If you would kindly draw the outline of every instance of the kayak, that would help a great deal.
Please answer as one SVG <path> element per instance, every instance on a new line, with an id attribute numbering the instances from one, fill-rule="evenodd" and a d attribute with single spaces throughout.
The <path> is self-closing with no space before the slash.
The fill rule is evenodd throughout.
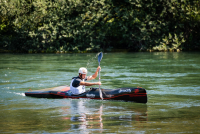
<path id="1" fill-rule="evenodd" d="M 58 86 L 60 87 L 56 87 L 39 90 L 32 91 L 30 88 L 28 92 L 25 92 L 26 97 L 27 96 L 41 98 L 65 98 L 78 99 L 82 98 L 89 99 L 94 99 L 99 100 L 101 99 L 99 93 L 99 88 L 89 88 L 91 89 L 81 94 L 77 95 L 72 94 L 72 93 L 69 86 Z M 142 103 L 147 103 L 147 94 L 145 89 L 140 87 L 136 88 L 127 88 L 109 89 L 101 89 L 103 96 L 103 100 L 118 100 L 135 102 Z"/>

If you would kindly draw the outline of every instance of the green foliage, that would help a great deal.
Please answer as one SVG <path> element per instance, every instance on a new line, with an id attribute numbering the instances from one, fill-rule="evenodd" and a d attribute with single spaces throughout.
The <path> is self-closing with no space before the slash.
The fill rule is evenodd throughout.
<path id="1" fill-rule="evenodd" d="M 37 0 L 28 1 L 24 0 L 10 1 L 12 0 L 0 0 L 0 49 L 5 49 L 18 52 L 27 52 L 31 53 L 38 52 L 74 52 L 97 51 L 109 51 L 113 49 L 128 49 L 132 51 L 143 51 L 148 49 L 161 51 L 165 51 L 178 49 L 187 50 L 200 48 L 200 13 L 200 2 L 196 0 L 192 1 L 188 0 L 148 0 L 150 1 L 142 0 L 61 0 L 57 1 Z"/>

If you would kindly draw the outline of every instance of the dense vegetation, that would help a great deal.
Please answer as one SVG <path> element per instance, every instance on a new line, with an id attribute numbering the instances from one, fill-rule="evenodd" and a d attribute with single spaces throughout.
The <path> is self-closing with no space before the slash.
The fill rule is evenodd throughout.
<path id="1" fill-rule="evenodd" d="M 200 0 L 0 0 L 0 49 L 16 52 L 57 52 L 55 51 L 72 52 L 99 51 L 109 51 L 115 49 L 126 49 L 132 51 L 155 50 L 163 51 L 184 50 L 195 50 L 200 49 Z"/>

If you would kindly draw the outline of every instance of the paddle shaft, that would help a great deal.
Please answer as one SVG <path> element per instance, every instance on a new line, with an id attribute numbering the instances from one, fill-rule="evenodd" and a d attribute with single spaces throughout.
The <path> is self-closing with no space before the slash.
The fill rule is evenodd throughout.
<path id="1" fill-rule="evenodd" d="M 100 88 L 100 84 L 99 86 L 99 90 L 100 98 L 103 100 L 102 92 Z M 100 68 L 99 70 L 99 83 L 100 81 Z M 100 63 L 99 61 L 99 65 L 100 67 Z"/>
<path id="2" fill-rule="evenodd" d="M 99 68 L 100 66 L 100 62 L 103 56 L 103 53 L 101 51 L 98 56 Z M 100 84 L 99 87 L 99 94 L 101 99 L 103 100 L 102 92 L 100 88 Z M 99 70 L 99 83 L 100 81 L 100 68 Z"/>
<path id="3" fill-rule="evenodd" d="M 100 68 L 99 70 L 99 83 L 100 81 Z M 99 61 L 99 65 L 100 67 L 100 63 Z M 100 90 L 100 86 L 99 84 L 99 88 Z"/>

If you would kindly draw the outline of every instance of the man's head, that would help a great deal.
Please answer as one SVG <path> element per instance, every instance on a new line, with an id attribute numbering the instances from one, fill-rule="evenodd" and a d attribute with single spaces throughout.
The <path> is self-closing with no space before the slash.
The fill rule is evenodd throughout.
<path id="1" fill-rule="evenodd" d="M 85 79 L 87 73 L 87 69 L 83 67 L 82 66 L 79 70 L 79 76 L 81 79 Z"/>

